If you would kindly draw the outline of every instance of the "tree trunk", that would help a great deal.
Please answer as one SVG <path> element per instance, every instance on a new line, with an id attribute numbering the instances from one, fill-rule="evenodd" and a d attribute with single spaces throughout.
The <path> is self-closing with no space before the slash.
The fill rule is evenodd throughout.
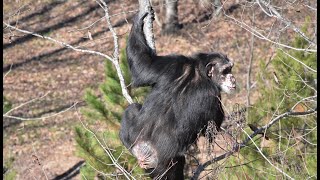
<path id="1" fill-rule="evenodd" d="M 165 20 L 164 24 L 162 28 L 162 33 L 165 34 L 173 34 L 175 33 L 183 27 L 181 26 L 183 25 L 179 24 L 178 15 L 178 0 L 166 0 L 166 11 Z"/>

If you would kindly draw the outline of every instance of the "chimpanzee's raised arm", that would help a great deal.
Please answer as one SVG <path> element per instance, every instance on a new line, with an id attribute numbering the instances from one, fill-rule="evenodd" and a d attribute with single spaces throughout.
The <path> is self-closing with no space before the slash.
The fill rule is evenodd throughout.
<path id="1" fill-rule="evenodd" d="M 153 85 L 156 81 L 159 75 L 156 69 L 161 67 L 153 68 L 155 66 L 154 62 L 156 61 L 157 57 L 153 51 L 148 45 L 146 41 L 145 36 L 143 31 L 144 19 L 148 14 L 147 13 L 140 17 L 137 13 L 133 20 L 133 25 L 129 36 L 128 43 L 126 48 L 127 58 L 132 76 L 132 81 L 134 86 L 140 86 Z"/>

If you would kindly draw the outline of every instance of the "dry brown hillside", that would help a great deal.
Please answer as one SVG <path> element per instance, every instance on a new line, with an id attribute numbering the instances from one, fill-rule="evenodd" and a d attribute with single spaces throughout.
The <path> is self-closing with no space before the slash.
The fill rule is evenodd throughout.
<path id="1" fill-rule="evenodd" d="M 17 172 L 16 179 L 51 179 L 62 174 L 79 163 L 81 159 L 75 155 L 74 125 L 79 124 L 75 108 L 68 109 L 77 102 L 77 107 L 85 106 L 83 96 L 86 88 L 97 89 L 99 85 L 104 79 L 104 61 L 103 57 L 77 52 L 66 48 L 53 42 L 14 31 L 4 29 L 3 44 L 3 93 L 14 108 L 28 102 L 28 104 L 13 111 L 11 115 L 31 120 L 19 120 L 12 118 L 4 118 L 3 122 L 4 142 L 4 161 L 13 163 L 10 170 Z M 80 0 L 75 1 L 49 0 L 36 1 L 30 0 L 4 0 L 4 21 L 23 29 L 42 34 L 78 47 L 102 52 L 109 55 L 113 54 L 113 39 L 104 19 L 100 20 L 104 15 L 103 9 L 94 1 Z M 158 54 L 179 53 L 188 55 L 200 51 L 219 51 L 227 54 L 235 63 L 234 72 L 236 76 L 239 90 L 236 94 L 224 97 L 225 104 L 233 105 L 237 103 L 246 104 L 246 77 L 248 64 L 250 57 L 250 41 L 252 34 L 237 25 L 229 18 L 223 15 L 215 18 L 208 18 L 206 9 L 195 0 L 186 0 L 179 3 L 179 20 L 185 26 L 178 35 L 170 36 L 161 35 L 159 26 L 155 23 L 154 28 Z M 125 48 L 125 39 L 131 27 L 131 19 L 138 6 L 138 1 L 128 0 L 108 1 L 112 23 L 119 38 L 120 48 Z M 269 61 L 276 49 L 265 41 L 258 39 L 255 41 L 253 70 L 251 80 L 253 84 L 256 80 L 258 61 Z M 239 18 L 246 16 L 243 20 L 249 24 L 253 23 L 250 19 L 252 11 L 244 13 L 240 7 L 231 7 L 235 2 L 227 1 L 225 9 L 231 8 L 228 14 Z M 277 23 L 274 19 L 268 17 L 262 12 L 256 12 L 255 21 L 262 28 Z M 298 23 L 302 24 L 304 16 L 294 16 L 294 9 L 291 14 Z M 54 114 L 63 112 L 48 119 L 36 120 L 38 118 Z M 292 30 L 281 34 L 287 37 L 291 36 Z M 253 102 L 256 95 L 253 87 L 251 98 Z M 80 179 L 80 174 L 75 174 L 74 179 Z M 154 7 L 156 11 L 160 11 L 160 5 Z M 88 38 L 91 33 L 92 39 Z"/>

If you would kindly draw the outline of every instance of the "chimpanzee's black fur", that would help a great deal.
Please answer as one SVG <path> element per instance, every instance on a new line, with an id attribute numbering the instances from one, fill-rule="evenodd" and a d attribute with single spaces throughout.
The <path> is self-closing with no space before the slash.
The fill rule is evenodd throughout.
<path id="1" fill-rule="evenodd" d="M 157 163 L 155 168 L 150 168 L 146 170 L 152 178 L 163 175 L 163 179 L 177 180 L 184 179 L 183 172 L 185 161 L 184 155 L 189 145 L 195 142 L 200 131 L 206 128 L 208 121 L 214 121 L 218 130 L 224 118 L 224 114 L 220 100 L 220 88 L 217 82 L 213 81 L 207 74 L 209 70 L 207 66 L 209 62 L 224 64 L 229 63 L 228 58 L 220 53 L 200 53 L 190 57 L 179 55 L 157 56 L 147 44 L 143 31 L 143 20 L 145 16 L 139 18 L 136 14 L 129 37 L 126 51 L 132 76 L 132 86 L 151 86 L 152 88 L 143 105 L 136 103 L 129 105 L 124 114 L 121 125 L 120 136 L 121 140 L 126 147 L 131 151 L 137 144 L 147 142 L 151 145 L 150 149 L 154 149 L 156 153 L 152 158 L 157 158 Z"/>

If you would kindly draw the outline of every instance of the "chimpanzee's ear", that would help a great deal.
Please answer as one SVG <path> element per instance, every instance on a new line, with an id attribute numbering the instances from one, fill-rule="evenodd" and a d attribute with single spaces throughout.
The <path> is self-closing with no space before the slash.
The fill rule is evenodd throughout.
<path id="1" fill-rule="evenodd" d="M 208 77 L 212 77 L 213 76 L 216 63 L 217 62 L 209 62 L 206 66 L 206 70 Z"/>

